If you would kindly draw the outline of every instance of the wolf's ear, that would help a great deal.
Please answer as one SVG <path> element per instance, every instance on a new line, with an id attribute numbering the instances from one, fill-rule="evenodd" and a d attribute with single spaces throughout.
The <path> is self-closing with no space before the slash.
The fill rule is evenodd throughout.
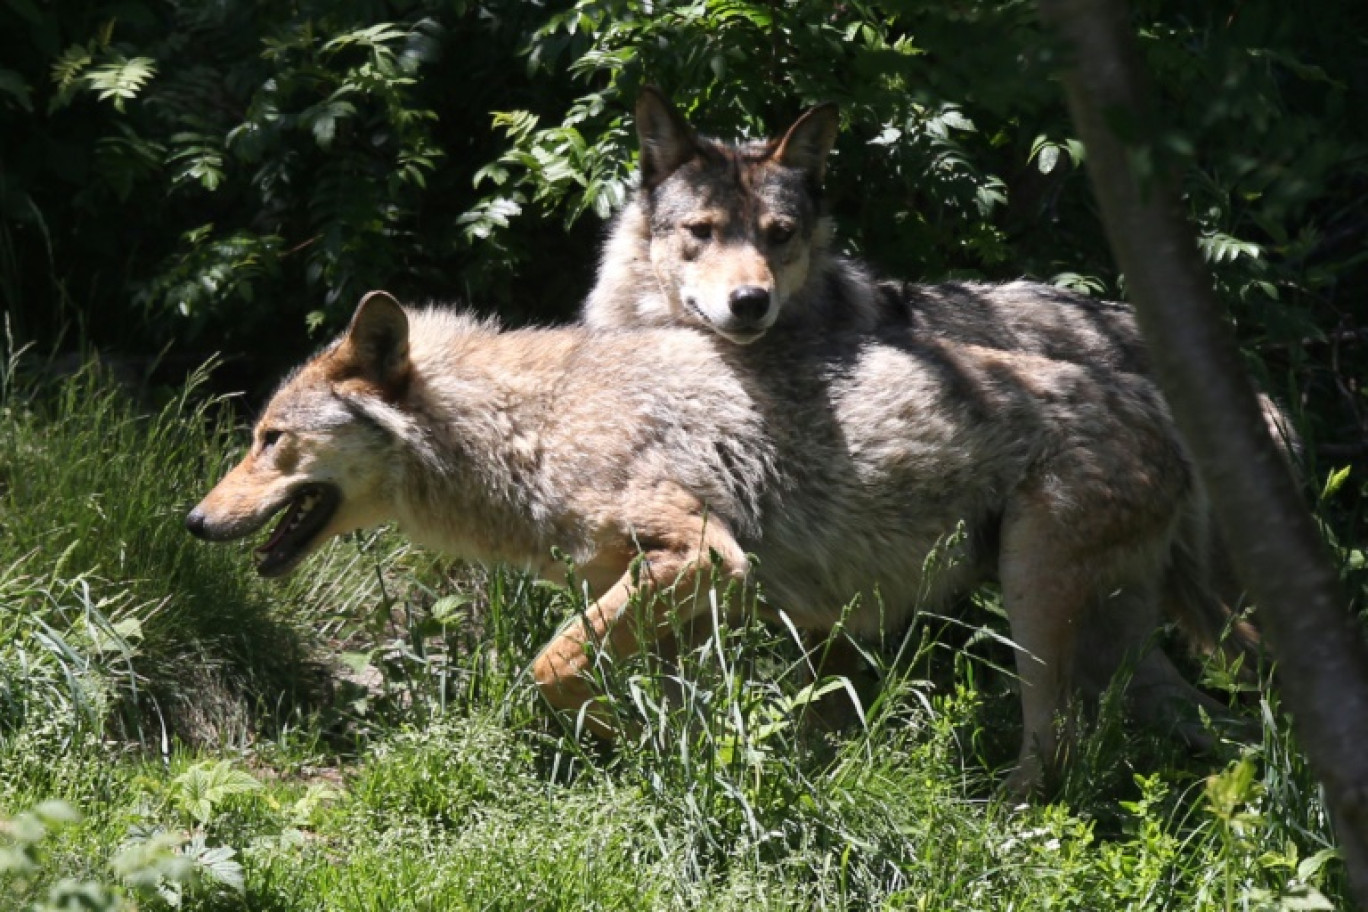
<path id="1" fill-rule="evenodd" d="M 818 181 L 822 181 L 827 158 L 835 142 L 839 125 L 838 109 L 834 103 L 824 103 L 808 110 L 790 127 L 772 154 L 772 158 L 783 166 L 802 170 Z"/>
<path id="2" fill-rule="evenodd" d="M 383 291 L 372 291 L 364 295 L 357 308 L 346 334 L 334 354 L 337 379 L 359 378 L 374 385 L 387 397 L 398 396 L 407 384 L 410 370 L 409 347 L 409 325 L 407 315 L 394 297 Z"/>
<path id="3" fill-rule="evenodd" d="M 652 86 L 645 86 L 638 97 L 635 109 L 635 119 L 640 148 L 640 169 L 642 186 L 648 190 L 657 186 L 697 153 L 698 147 L 694 131 L 658 89 Z"/>

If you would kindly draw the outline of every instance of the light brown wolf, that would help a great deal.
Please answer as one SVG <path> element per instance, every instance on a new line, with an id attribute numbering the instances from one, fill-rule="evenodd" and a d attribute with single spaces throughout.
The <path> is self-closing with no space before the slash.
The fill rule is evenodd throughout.
<path id="1" fill-rule="evenodd" d="M 285 379 L 256 425 L 250 450 L 186 518 L 188 530 L 206 540 L 240 539 L 282 514 L 255 555 L 260 574 L 283 575 L 333 535 L 386 522 L 433 549 L 477 560 L 508 562 L 557 579 L 553 548 L 575 559 L 593 602 L 565 626 L 534 662 L 533 677 L 553 706 L 586 712 L 589 725 L 609 735 L 586 673 L 595 653 L 621 654 L 658 639 L 706 609 L 706 584 L 745 582 L 804 629 L 821 632 L 842 621 L 857 635 L 904 623 L 921 605 L 934 607 L 990 579 L 998 579 L 1019 659 L 1024 726 L 1020 763 L 1008 786 L 1025 792 L 1056 756 L 1070 693 L 1102 686 L 1124 662 L 1134 663 L 1129 693 L 1142 716 L 1170 721 L 1174 707 L 1215 706 L 1184 681 L 1160 650 L 1148 649 L 1171 568 L 1186 559 L 1181 531 L 1203 512 L 1190 469 L 1158 391 L 1138 373 L 1117 372 L 1104 384 L 1084 365 L 898 332 L 787 333 L 782 345 L 738 347 L 712 334 L 679 329 L 597 332 L 580 327 L 506 331 L 446 310 L 406 310 L 384 293 L 369 294 L 345 334 Z M 930 573 L 926 557 L 935 551 L 950 558 Z"/>

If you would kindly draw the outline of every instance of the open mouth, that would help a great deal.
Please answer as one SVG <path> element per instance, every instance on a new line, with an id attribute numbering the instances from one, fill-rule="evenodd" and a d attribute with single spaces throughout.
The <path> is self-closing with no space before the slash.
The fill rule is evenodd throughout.
<path id="1" fill-rule="evenodd" d="M 341 501 L 340 491 L 332 484 L 310 484 L 297 489 L 276 512 L 285 511 L 264 544 L 254 549 L 253 554 L 258 574 L 264 577 L 280 576 L 290 571 L 309 550 L 311 545 L 335 513 Z"/>

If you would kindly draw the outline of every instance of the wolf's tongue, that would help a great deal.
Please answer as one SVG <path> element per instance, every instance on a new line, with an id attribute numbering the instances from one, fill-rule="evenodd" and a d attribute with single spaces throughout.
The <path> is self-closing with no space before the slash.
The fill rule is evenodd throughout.
<path id="1" fill-rule="evenodd" d="M 262 553 L 268 552 L 278 545 L 293 525 L 293 521 L 301 506 L 301 501 L 297 499 L 289 504 L 285 513 L 266 542 L 255 550 Z"/>

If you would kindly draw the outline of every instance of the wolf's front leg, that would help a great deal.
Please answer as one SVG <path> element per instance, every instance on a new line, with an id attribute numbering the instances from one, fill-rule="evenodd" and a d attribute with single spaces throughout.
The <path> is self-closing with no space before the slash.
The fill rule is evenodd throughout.
<path id="1" fill-rule="evenodd" d="M 652 647 L 671 633 L 676 622 L 688 622 L 707 609 L 706 593 L 715 585 L 744 578 L 748 566 L 743 551 L 719 521 L 693 515 L 689 527 L 647 541 L 638 532 L 639 559 L 625 561 L 622 577 L 582 613 L 568 621 L 532 663 L 532 675 L 543 696 L 555 708 L 577 715 L 584 706 L 586 726 L 595 734 L 609 739 L 615 736 L 609 715 L 591 703 L 596 695 L 590 671 L 598 656 L 616 660 L 641 648 Z"/>

